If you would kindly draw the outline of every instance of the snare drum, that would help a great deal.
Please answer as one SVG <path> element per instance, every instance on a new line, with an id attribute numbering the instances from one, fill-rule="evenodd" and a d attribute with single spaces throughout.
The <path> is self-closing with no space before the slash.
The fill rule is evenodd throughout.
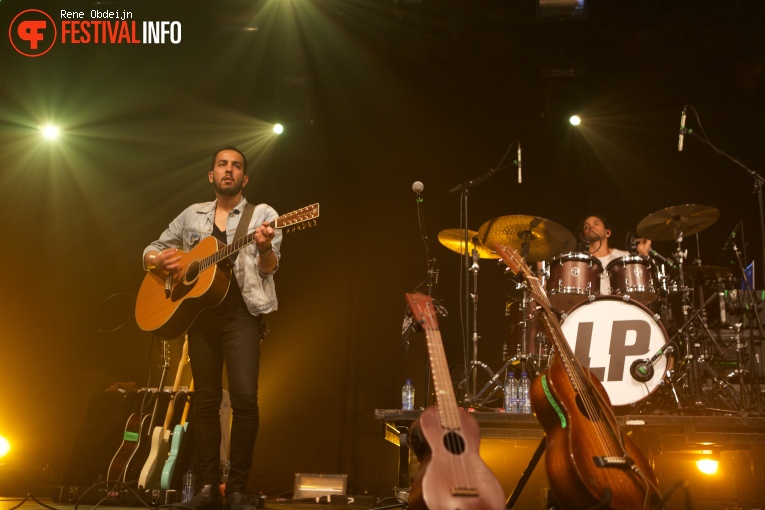
<path id="1" fill-rule="evenodd" d="M 629 255 L 610 261 L 606 268 L 610 283 L 612 295 L 629 295 L 633 299 L 644 304 L 649 305 L 656 301 L 659 296 L 655 282 L 653 267 L 649 258 L 638 255 Z"/>
<path id="2" fill-rule="evenodd" d="M 591 296 L 600 295 L 600 276 L 603 271 L 602 263 L 596 258 L 586 253 L 571 252 L 554 257 L 548 267 L 548 276 L 546 284 L 546 289 L 550 303 L 558 310 L 567 311 Z"/>
<path id="3" fill-rule="evenodd" d="M 645 383 L 635 380 L 630 373 L 630 367 L 635 360 L 649 359 L 668 342 L 668 336 L 658 317 L 642 304 L 615 296 L 599 296 L 590 301 L 582 303 L 571 310 L 561 323 L 561 329 L 580 363 L 599 378 L 614 407 L 632 406 L 647 398 L 658 387 L 665 375 L 667 369 L 672 367 L 671 359 L 664 355 L 660 356 L 653 365 L 654 373 L 651 379 Z"/>

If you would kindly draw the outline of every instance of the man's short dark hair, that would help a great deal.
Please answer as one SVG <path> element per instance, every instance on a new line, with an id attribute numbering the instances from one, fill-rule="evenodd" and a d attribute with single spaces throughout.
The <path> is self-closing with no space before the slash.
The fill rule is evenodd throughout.
<path id="1" fill-rule="evenodd" d="M 228 146 L 221 148 L 214 153 L 212 157 L 212 163 L 211 165 L 214 169 L 218 153 L 223 151 L 228 150 L 234 151 L 238 153 L 242 156 L 243 160 L 243 166 L 244 174 L 248 173 L 247 172 L 247 159 L 243 152 L 234 146 Z"/>
<path id="2" fill-rule="evenodd" d="M 611 224 L 609 220 L 604 216 L 600 214 L 589 214 L 583 218 L 579 223 L 579 230 L 581 233 L 584 229 L 584 224 L 587 219 L 591 217 L 595 217 L 599 219 L 603 224 L 606 229 L 611 230 Z"/>

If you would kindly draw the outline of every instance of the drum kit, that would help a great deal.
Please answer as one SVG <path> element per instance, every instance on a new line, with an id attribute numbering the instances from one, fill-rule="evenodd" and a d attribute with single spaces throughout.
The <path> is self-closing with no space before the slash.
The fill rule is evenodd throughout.
<path id="1" fill-rule="evenodd" d="M 741 284 L 746 274 L 735 278 L 731 268 L 701 265 L 699 258 L 688 264 L 684 239 L 705 230 L 719 218 L 719 211 L 711 207 L 691 204 L 664 208 L 645 217 L 637 226 L 637 236 L 657 241 L 674 241 L 676 249 L 668 258 L 652 250 L 649 257 L 632 252 L 605 265 L 597 258 L 577 248 L 576 237 L 563 226 L 541 217 L 522 215 L 503 216 L 486 221 L 477 232 L 454 229 L 440 231 L 438 238 L 441 245 L 460 254 L 471 253 L 474 260 L 500 258 L 490 247 L 496 242 L 516 249 L 535 272 L 560 320 L 562 330 L 580 362 L 598 376 L 616 410 L 621 413 L 680 412 L 687 410 L 719 412 L 744 411 L 755 399 L 746 387 L 757 374 L 754 330 L 747 341 L 741 334 L 742 323 L 759 324 L 759 318 L 745 302 Z M 504 366 L 495 373 L 477 357 L 477 346 L 473 348 L 471 392 L 465 384 L 461 395 L 468 406 L 487 407 L 502 393 L 501 378 L 506 372 L 523 370 L 533 375 L 545 369 L 555 356 L 544 330 L 541 314 L 524 281 L 511 273 L 512 290 L 504 308 L 509 327 L 503 351 Z M 611 295 L 601 295 L 601 277 L 610 281 Z M 479 390 L 476 373 L 485 371 L 489 381 Z"/>

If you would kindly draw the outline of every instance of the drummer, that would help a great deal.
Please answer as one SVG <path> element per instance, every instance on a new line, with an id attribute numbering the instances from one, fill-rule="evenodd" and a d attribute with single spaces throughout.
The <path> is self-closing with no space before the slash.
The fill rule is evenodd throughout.
<path id="1" fill-rule="evenodd" d="M 581 231 L 585 241 L 585 245 L 589 254 L 599 259 L 604 269 L 607 267 L 610 262 L 619 258 L 630 255 L 628 251 L 613 248 L 609 246 L 609 239 L 612 234 L 610 227 L 610 223 L 603 215 L 590 215 L 581 222 Z M 648 257 L 651 246 L 651 240 L 647 239 L 636 239 L 636 247 L 638 254 Z M 607 295 L 611 294 L 611 290 L 609 277 L 605 269 L 600 276 L 600 295 Z"/>

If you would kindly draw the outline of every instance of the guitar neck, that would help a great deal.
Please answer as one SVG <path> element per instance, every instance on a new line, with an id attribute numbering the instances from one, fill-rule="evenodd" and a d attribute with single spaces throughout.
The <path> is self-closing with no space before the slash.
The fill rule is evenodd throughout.
<path id="1" fill-rule="evenodd" d="M 199 263 L 199 270 L 202 271 L 232 256 L 256 240 L 256 232 L 252 232 L 222 248 L 215 253 L 203 259 Z M 287 229 L 317 218 L 319 213 L 319 204 L 312 205 L 299 209 L 277 218 L 269 223 L 269 226 L 274 229 Z"/>

